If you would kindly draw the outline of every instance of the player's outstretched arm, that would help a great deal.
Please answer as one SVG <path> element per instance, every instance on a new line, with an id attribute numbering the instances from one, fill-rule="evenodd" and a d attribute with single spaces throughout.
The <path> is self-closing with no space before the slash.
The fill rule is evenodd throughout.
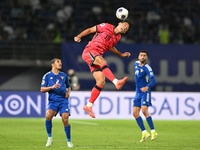
<path id="1" fill-rule="evenodd" d="M 85 30 L 80 33 L 80 34 L 75 37 L 74 38 L 75 43 L 76 42 L 80 42 L 82 37 L 92 33 L 95 33 L 96 31 L 96 26 L 93 26 L 93 27 L 85 29 Z"/>
<path id="2" fill-rule="evenodd" d="M 119 51 L 114 47 L 113 46 L 110 50 L 111 52 L 119 56 L 124 57 L 129 57 L 131 55 L 130 52 L 126 52 L 122 53 Z"/>

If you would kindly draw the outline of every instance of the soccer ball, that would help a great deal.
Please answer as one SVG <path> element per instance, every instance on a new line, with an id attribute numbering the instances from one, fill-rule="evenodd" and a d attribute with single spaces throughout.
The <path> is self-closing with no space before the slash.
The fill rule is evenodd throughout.
<path id="1" fill-rule="evenodd" d="M 121 20 L 125 20 L 128 16 L 128 10 L 126 8 L 122 7 L 121 7 L 117 9 L 116 13 L 116 17 Z"/>

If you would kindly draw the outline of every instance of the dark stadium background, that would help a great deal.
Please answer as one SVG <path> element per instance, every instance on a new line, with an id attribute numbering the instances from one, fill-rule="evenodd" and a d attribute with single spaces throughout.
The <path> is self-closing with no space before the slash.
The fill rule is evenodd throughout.
<path id="1" fill-rule="evenodd" d="M 150 0 L 110 0 L 108 1 L 96 0 L 10 0 L 0 0 L 0 71 L 0 90 L 18 90 L 39 91 L 42 75 L 50 70 L 49 62 L 52 58 L 57 57 L 64 59 L 62 53 L 63 44 L 65 45 L 72 44 L 72 49 L 77 51 L 80 56 L 85 44 L 93 37 L 90 35 L 82 38 L 82 47 L 77 46 L 77 43 L 73 42 L 73 37 L 88 27 L 104 22 L 111 23 L 117 25 L 118 21 L 115 15 L 116 9 L 122 6 L 129 10 L 129 17 L 133 20 L 134 24 L 133 29 L 127 32 L 123 37 L 117 47 L 121 48 L 130 49 L 132 54 L 132 59 L 136 59 L 140 48 L 146 47 L 150 54 L 152 66 L 156 70 L 155 75 L 159 74 L 158 65 L 156 61 L 160 54 L 167 53 L 166 58 L 164 54 L 161 59 L 167 59 L 171 66 L 168 72 L 174 75 L 178 72 L 177 63 L 174 70 L 172 62 L 178 58 L 185 61 L 187 68 L 185 68 L 189 77 L 192 75 L 192 63 L 195 62 L 199 63 L 200 52 L 198 51 L 200 42 L 200 2 L 197 0 L 162 0 L 158 1 Z M 159 82 L 153 90 L 158 91 L 199 91 L 199 81 L 189 84 L 182 82 L 174 84 L 168 83 L 166 78 L 166 82 Z M 80 90 L 90 90 L 95 83 L 93 79 L 89 80 L 85 80 L 80 77 L 78 73 L 81 72 L 72 64 L 67 66 L 66 60 L 64 68 L 74 68 L 80 80 L 81 87 Z M 165 43 L 160 42 L 160 33 L 164 27 L 168 35 L 168 41 Z M 129 81 L 128 87 L 121 90 L 134 90 L 134 79 L 134 75 Z M 176 49 L 171 50 L 170 45 L 175 45 Z M 90 72 L 86 66 L 84 72 Z M 110 86 L 104 90 L 113 90 Z M 158 46 L 162 49 L 152 50 Z M 110 66 L 115 72 L 115 67 Z M 69 46 L 68 52 L 66 53 L 71 53 Z M 149 44 L 152 49 L 148 49 Z M 180 51 L 184 49 L 184 54 Z M 127 66 L 127 61 L 123 63 Z M 77 59 L 75 56 L 74 63 Z M 84 86 L 89 82 L 88 86 Z M 200 73 L 198 72 L 197 78 Z M 62 70 L 65 72 L 68 70 Z"/>
<path id="2" fill-rule="evenodd" d="M 200 15 L 200 0 L 0 0 L 0 149 L 11 150 L 44 149 L 47 138 L 45 127 L 45 119 L 46 107 L 48 103 L 48 93 L 40 93 L 40 86 L 42 77 L 47 71 L 51 70 L 50 64 L 50 60 L 56 57 L 62 58 L 63 64 L 63 72 L 67 72 L 70 69 L 74 69 L 80 83 L 80 89 L 77 91 L 72 90 L 69 101 L 70 107 L 70 122 L 72 129 L 72 141 L 75 147 L 79 149 L 105 149 L 114 150 L 119 149 L 178 150 L 199 149 L 200 125 Z M 114 14 L 119 7 L 126 7 L 129 11 L 129 19 L 133 20 L 134 24 L 133 28 L 124 35 L 116 46 L 121 52 L 130 51 L 132 55 L 128 58 L 121 58 L 108 52 L 104 56 L 110 68 L 117 78 L 123 78 L 126 74 L 129 78 L 127 82 L 120 91 L 117 91 L 112 83 L 106 80 L 106 85 L 95 103 L 93 108 L 96 118 L 90 118 L 83 108 L 90 97 L 90 92 L 95 83 L 86 63 L 82 60 L 81 55 L 85 45 L 92 38 L 92 34 L 83 38 L 81 43 L 74 42 L 73 38 L 83 30 L 94 25 L 106 22 L 116 25 L 119 21 Z M 157 140 L 153 141 L 148 140 L 144 143 L 140 144 L 141 132 L 132 114 L 132 104 L 135 94 L 134 71 L 134 63 L 140 50 L 147 50 L 149 53 L 149 62 L 154 71 L 157 83 L 153 88 L 152 97 L 152 106 L 149 111 L 153 119 L 158 136 Z M 53 120 L 53 137 L 54 141 L 52 148 L 58 150 L 67 148 L 66 137 L 63 131 L 63 125 L 59 113 Z M 141 115 L 144 121 L 145 127 L 150 131 L 144 116 Z"/>

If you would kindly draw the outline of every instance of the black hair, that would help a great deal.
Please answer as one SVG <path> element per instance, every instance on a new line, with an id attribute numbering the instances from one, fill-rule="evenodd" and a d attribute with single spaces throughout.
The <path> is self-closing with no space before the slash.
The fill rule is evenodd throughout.
<path id="1" fill-rule="evenodd" d="M 57 59 L 61 60 L 59 59 L 61 58 L 55 58 L 51 60 L 51 64 L 54 64 Z"/>
<path id="2" fill-rule="evenodd" d="M 132 29 L 134 24 L 132 19 L 126 19 L 121 22 L 127 22 L 129 25 L 129 30 L 131 30 Z"/>
<path id="3" fill-rule="evenodd" d="M 146 53 L 148 57 L 148 52 L 146 50 L 142 50 L 138 53 L 140 54 L 141 53 Z"/>

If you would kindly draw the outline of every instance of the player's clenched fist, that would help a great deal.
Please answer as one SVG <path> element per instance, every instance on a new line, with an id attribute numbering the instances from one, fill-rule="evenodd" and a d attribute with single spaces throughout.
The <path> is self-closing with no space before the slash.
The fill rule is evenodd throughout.
<path id="1" fill-rule="evenodd" d="M 131 55 L 130 52 L 125 52 L 121 54 L 121 57 L 129 57 Z"/>
<path id="2" fill-rule="evenodd" d="M 74 41 L 76 42 L 80 42 L 81 40 L 82 39 L 78 37 L 74 37 Z"/>

